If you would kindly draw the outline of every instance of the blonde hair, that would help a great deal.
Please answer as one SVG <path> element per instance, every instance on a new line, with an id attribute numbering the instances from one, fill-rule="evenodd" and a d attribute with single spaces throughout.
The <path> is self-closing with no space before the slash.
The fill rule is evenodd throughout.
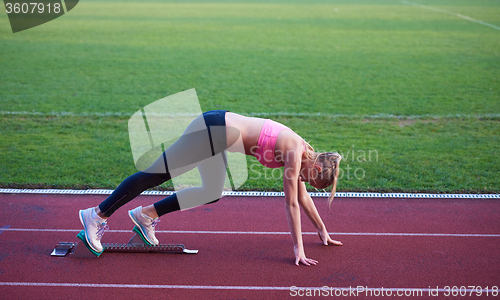
<path id="1" fill-rule="evenodd" d="M 321 166 L 321 170 L 315 180 L 314 179 L 315 183 L 319 189 L 324 189 L 332 184 L 331 192 L 328 200 L 329 207 L 334 198 L 336 191 L 337 182 L 339 174 L 339 163 L 342 158 L 339 153 L 326 152 L 322 153 L 316 153 L 310 145 L 307 143 L 308 148 L 305 154 L 306 158 L 312 161 L 314 166 L 317 162 Z"/>

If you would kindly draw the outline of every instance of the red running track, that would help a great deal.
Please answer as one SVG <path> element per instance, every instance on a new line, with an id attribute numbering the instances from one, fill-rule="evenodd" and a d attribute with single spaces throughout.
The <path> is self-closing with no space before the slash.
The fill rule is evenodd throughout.
<path id="1" fill-rule="evenodd" d="M 322 246 L 306 216 L 302 215 L 305 249 L 307 256 L 318 260 L 319 264 L 311 267 L 295 266 L 291 238 L 288 232 L 283 197 L 225 197 L 217 203 L 163 216 L 157 236 L 162 244 L 183 243 L 189 249 L 199 249 L 199 254 L 104 253 L 99 259 L 61 258 L 49 256 L 53 248 L 59 241 L 77 241 L 75 236 L 81 229 L 77 210 L 98 205 L 106 196 L 69 195 L 1 194 L 0 200 L 2 208 L 0 215 L 0 294 L 2 299 L 103 299 L 154 298 L 175 299 L 287 299 L 299 291 L 291 291 L 290 286 L 307 287 L 355 288 L 359 286 L 375 289 L 422 288 L 424 293 L 419 299 L 447 298 L 442 292 L 436 297 L 429 297 L 429 287 L 462 286 L 500 287 L 500 201 L 477 199 L 428 199 L 336 198 L 329 210 L 325 198 L 315 199 L 316 205 L 332 237 L 343 242 L 344 246 Z M 121 232 L 133 228 L 126 210 L 153 203 L 162 197 L 141 196 L 116 212 L 108 222 L 111 231 L 104 235 L 103 242 L 126 243 L 133 233 Z M 370 294 L 360 293 L 355 298 L 365 298 Z M 344 295 L 356 295 L 344 289 Z M 397 290 L 391 290 L 394 298 Z"/>

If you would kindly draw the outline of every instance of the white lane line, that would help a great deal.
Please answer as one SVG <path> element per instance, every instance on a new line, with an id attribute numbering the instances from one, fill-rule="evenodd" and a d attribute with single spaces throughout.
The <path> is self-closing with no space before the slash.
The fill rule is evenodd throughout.
<path id="1" fill-rule="evenodd" d="M 0 285 L 7 286 L 23 286 L 46 287 L 78 287 L 101 288 L 139 288 L 162 289 L 201 289 L 224 290 L 290 290 L 290 287 L 277 287 L 255 286 L 212 286 L 190 285 L 157 285 L 135 284 L 102 284 L 80 283 L 49 283 L 27 282 L 0 282 Z"/>
<path id="2" fill-rule="evenodd" d="M 368 192 L 364 193 L 352 192 L 337 192 L 334 197 L 341 198 L 448 198 L 452 199 L 461 198 L 486 199 L 500 199 L 500 194 L 436 194 L 414 193 L 380 193 Z M 98 189 L 79 190 L 63 189 L 12 189 L 0 188 L 0 194 L 54 194 L 87 195 L 106 195 L 111 194 L 114 190 Z M 246 191 L 225 191 L 221 195 L 226 196 L 274 197 L 284 197 L 284 192 L 278 192 Z M 145 191 L 140 195 L 167 196 L 173 194 L 173 191 Z M 308 194 L 312 197 L 329 197 L 330 193 L 315 192 L 311 192 Z"/>
<path id="3" fill-rule="evenodd" d="M 385 233 L 363 232 L 330 232 L 331 235 L 360 236 L 408 236 L 431 237 L 500 237 L 500 234 L 476 234 L 458 233 L 454 234 L 442 233 Z M 223 234 L 246 235 L 289 235 L 289 232 L 269 232 L 247 231 L 198 231 L 182 230 L 178 231 L 158 230 L 155 233 L 180 234 Z M 41 229 L 19 228 L 7 228 L 3 231 L 30 232 L 80 232 L 82 229 Z M 107 230 L 107 232 L 114 233 L 131 233 L 131 230 Z M 304 235 L 317 235 L 317 232 L 303 232 Z"/>
<path id="4" fill-rule="evenodd" d="M 418 7 L 425 9 L 450 15 L 458 17 L 466 20 L 484 25 L 493 28 L 500 31 L 500 27 L 491 24 L 486 22 L 469 17 L 461 14 L 444 10 L 433 7 L 423 5 L 418 3 L 401 0 L 402 3 Z"/>
<path id="5" fill-rule="evenodd" d="M 500 118 L 500 114 L 459 114 L 437 115 L 428 114 L 420 115 L 405 115 L 383 114 L 362 115 L 348 114 L 335 114 L 320 112 L 303 112 L 299 113 L 295 112 L 235 112 L 245 116 L 262 117 L 320 117 L 337 118 L 360 119 L 366 118 L 369 119 L 422 119 L 465 118 L 472 118 L 476 119 L 483 118 Z M 44 116 L 58 116 L 62 117 L 66 116 L 73 117 L 110 117 L 114 116 L 121 117 L 129 117 L 133 115 L 133 113 L 120 112 L 69 112 L 65 111 L 59 112 L 17 111 L 0 111 L 0 115 L 21 115 Z M 197 114 L 175 114 L 162 114 L 166 116 L 197 116 Z"/>
<path id="6" fill-rule="evenodd" d="M 65 283 L 31 282 L 0 282 L 0 286 L 51 287 L 101 288 L 130 288 L 153 289 L 180 289 L 203 290 L 238 290 L 261 291 L 289 291 L 298 295 L 300 289 L 303 294 L 306 290 L 315 291 L 322 291 L 330 296 L 346 296 L 350 295 L 355 296 L 366 294 L 366 292 L 371 292 L 380 293 L 382 289 L 387 292 L 383 295 L 388 295 L 387 291 L 390 291 L 393 296 L 399 295 L 400 296 L 406 295 L 405 292 L 409 295 L 418 296 L 422 296 L 436 292 L 443 293 L 451 293 L 451 289 L 441 288 L 387 288 L 369 288 L 364 286 L 336 287 L 305 287 L 289 286 L 285 287 L 273 286 L 231 286 L 187 285 L 159 285 L 137 284 L 103 284 L 81 283 Z M 477 292 L 477 289 L 464 288 L 459 292 L 473 293 Z M 482 293 L 497 293 L 499 290 L 489 289 L 481 289 Z M 347 291 L 350 293 L 337 293 L 340 291 Z"/>

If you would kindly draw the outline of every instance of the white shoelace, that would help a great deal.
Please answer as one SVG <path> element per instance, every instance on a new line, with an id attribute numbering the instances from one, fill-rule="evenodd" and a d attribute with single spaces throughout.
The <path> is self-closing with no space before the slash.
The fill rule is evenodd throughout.
<path id="1" fill-rule="evenodd" d="M 159 224 L 157 224 L 161 221 L 158 219 L 153 221 L 152 221 L 151 225 L 149 226 L 151 226 L 153 230 L 158 230 L 159 228 Z"/>
<path id="2" fill-rule="evenodd" d="M 109 226 L 104 222 L 102 223 L 97 223 L 97 229 L 98 227 L 97 236 L 97 240 L 100 240 L 104 234 L 105 230 L 108 230 L 109 228 Z"/>

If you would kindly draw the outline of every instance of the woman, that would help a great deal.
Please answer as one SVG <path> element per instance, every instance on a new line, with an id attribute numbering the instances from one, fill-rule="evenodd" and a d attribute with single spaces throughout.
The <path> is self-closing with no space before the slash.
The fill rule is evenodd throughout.
<path id="1" fill-rule="evenodd" d="M 300 217 L 301 206 L 315 227 L 321 240 L 325 244 L 342 245 L 342 243 L 331 239 L 323 222 L 306 190 L 305 181 L 320 190 L 332 185 L 330 204 L 335 194 L 341 156 L 336 153 L 316 153 L 310 145 L 288 127 L 268 119 L 248 117 L 225 111 L 208 111 L 195 119 L 188 127 L 182 136 L 171 146 L 148 168 L 125 179 L 111 195 L 98 206 L 80 211 L 79 216 L 85 231 L 85 237 L 88 244 L 95 252 L 103 252 L 100 241 L 105 229 L 107 219 L 112 213 L 147 189 L 156 186 L 197 166 L 203 181 L 202 187 L 186 188 L 154 204 L 129 211 L 129 215 L 136 227 L 134 228 L 148 245 L 157 245 L 158 241 L 155 236 L 155 226 L 160 216 L 178 210 L 218 201 L 221 196 L 224 184 L 227 163 L 225 158 L 221 164 L 208 158 L 227 151 L 234 151 L 231 146 L 239 140 L 244 144 L 239 151 L 257 158 L 260 163 L 267 167 L 274 168 L 284 167 L 283 184 L 285 196 L 287 218 L 294 246 L 295 264 L 316 265 L 317 261 L 306 257 L 302 241 Z"/>

